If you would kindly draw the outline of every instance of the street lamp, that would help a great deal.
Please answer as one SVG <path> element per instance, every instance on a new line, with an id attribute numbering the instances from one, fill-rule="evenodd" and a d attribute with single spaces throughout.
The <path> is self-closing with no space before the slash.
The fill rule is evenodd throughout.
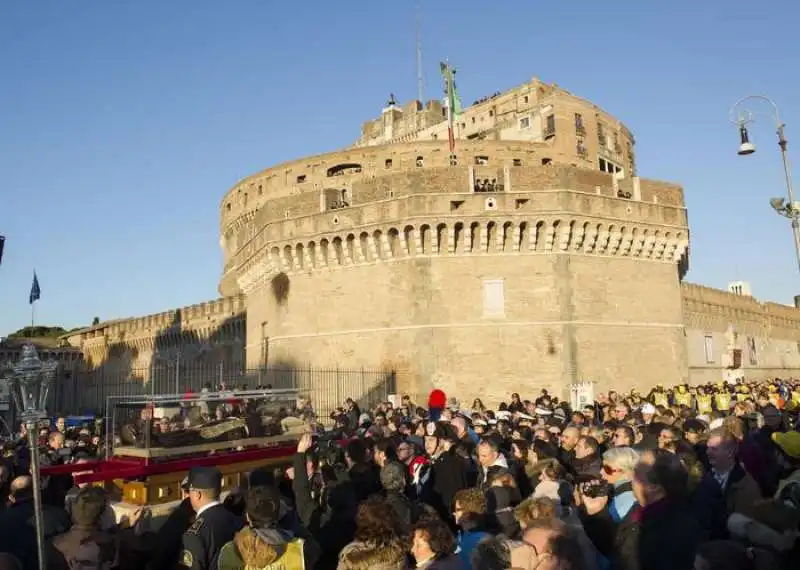
<path id="1" fill-rule="evenodd" d="M 40 476 L 39 467 L 39 452 L 37 442 L 38 423 L 47 418 L 46 404 L 49 388 L 54 378 L 57 366 L 55 361 L 41 362 L 34 346 L 29 344 L 23 346 L 20 361 L 10 366 L 2 379 L 7 383 L 18 414 L 26 428 L 30 450 L 30 472 L 33 482 L 35 525 L 39 566 L 40 570 L 46 570 Z"/>
<path id="2" fill-rule="evenodd" d="M 748 95 L 735 103 L 731 108 L 729 114 L 730 121 L 738 126 L 740 137 L 740 144 L 737 154 L 744 156 L 753 154 L 757 148 L 749 139 L 747 125 L 754 123 L 756 114 L 743 106 L 746 101 L 760 101 L 768 103 L 771 110 L 766 115 L 774 120 L 777 128 L 778 144 L 781 152 L 788 198 L 770 198 L 770 205 L 776 213 L 790 220 L 793 236 L 798 267 L 800 270 L 800 202 L 794 201 L 790 163 L 787 153 L 788 142 L 785 136 L 785 125 L 781 119 L 780 112 L 774 101 L 764 95 Z"/>

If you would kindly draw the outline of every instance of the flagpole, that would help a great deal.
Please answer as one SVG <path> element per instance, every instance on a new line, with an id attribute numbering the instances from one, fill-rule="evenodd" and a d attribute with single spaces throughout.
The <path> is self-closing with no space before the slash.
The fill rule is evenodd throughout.
<path id="1" fill-rule="evenodd" d="M 454 103 L 452 80 L 452 72 L 448 60 L 444 60 L 446 61 L 442 64 L 444 73 L 443 73 L 445 84 L 445 90 L 447 105 L 447 110 L 448 136 L 450 159 L 451 166 L 455 164 L 455 148 L 453 107 Z"/>
<path id="2" fill-rule="evenodd" d="M 35 301 L 31 303 L 31 328 L 34 328 L 35 318 Z"/>

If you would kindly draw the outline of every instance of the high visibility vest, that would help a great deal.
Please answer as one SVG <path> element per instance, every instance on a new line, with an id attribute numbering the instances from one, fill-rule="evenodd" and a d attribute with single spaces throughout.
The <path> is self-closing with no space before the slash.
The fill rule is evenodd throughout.
<path id="1" fill-rule="evenodd" d="M 304 542 L 302 539 L 293 539 L 280 550 L 280 555 L 271 563 L 260 567 L 244 564 L 242 557 L 233 541 L 226 543 L 220 551 L 217 568 L 221 570 L 235 569 L 256 570 L 305 570 L 304 550 L 303 546 Z"/>
<path id="2" fill-rule="evenodd" d="M 715 398 L 716 402 L 717 410 L 720 411 L 726 412 L 730 410 L 731 403 L 731 399 L 730 394 L 726 393 L 719 393 L 721 394 L 716 394 Z"/>
<path id="3" fill-rule="evenodd" d="M 712 410 L 712 400 L 711 396 L 705 395 L 698 395 L 696 399 L 698 411 L 701 413 L 710 413 Z"/>
<path id="4" fill-rule="evenodd" d="M 685 393 L 676 392 L 674 397 L 676 402 L 680 406 L 684 406 L 691 407 L 691 394 Z"/>
<path id="5" fill-rule="evenodd" d="M 770 393 L 769 396 L 769 400 L 771 404 L 778 408 L 780 408 L 779 403 L 780 398 L 780 394 L 776 393 Z"/>
<path id="6" fill-rule="evenodd" d="M 653 403 L 655 406 L 659 406 L 668 407 L 668 399 L 666 394 L 662 392 L 655 392 L 653 395 Z"/>

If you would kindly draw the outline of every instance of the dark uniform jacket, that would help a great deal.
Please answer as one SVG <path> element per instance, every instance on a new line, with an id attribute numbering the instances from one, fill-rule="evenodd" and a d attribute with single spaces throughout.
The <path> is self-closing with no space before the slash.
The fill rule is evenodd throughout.
<path id="1" fill-rule="evenodd" d="M 215 504 L 201 512 L 183 535 L 183 548 L 179 562 L 183 568 L 191 570 L 212 570 L 217 568 L 217 561 L 220 551 L 225 544 L 233 539 L 234 535 L 242 527 L 241 520 L 228 510 L 221 504 Z"/>
<path id="2" fill-rule="evenodd" d="M 14 503 L 0 515 L 0 552 L 5 552 L 16 556 L 21 562 L 24 570 L 38 568 L 37 542 L 35 528 L 35 515 L 33 498 Z M 69 530 L 71 523 L 69 515 L 64 510 L 45 504 L 43 508 L 43 522 L 44 538 L 48 540 Z"/>

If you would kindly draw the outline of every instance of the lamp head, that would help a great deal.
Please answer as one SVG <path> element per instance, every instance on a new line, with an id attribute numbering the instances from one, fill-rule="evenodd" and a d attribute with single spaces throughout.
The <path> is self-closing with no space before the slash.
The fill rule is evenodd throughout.
<path id="1" fill-rule="evenodd" d="M 9 387 L 19 415 L 23 421 L 39 420 L 47 417 L 46 407 L 48 391 L 51 383 L 55 376 L 57 363 L 53 361 L 42 362 L 39 357 L 34 345 L 23 345 L 20 361 L 12 367 L 12 372 L 9 379 Z"/>
<path id="2" fill-rule="evenodd" d="M 754 153 L 756 149 L 754 144 L 749 141 L 749 135 L 746 126 L 742 123 L 739 128 L 740 134 L 740 146 L 738 150 L 737 154 L 743 156 L 749 155 Z"/>
<path id="3" fill-rule="evenodd" d="M 785 210 L 787 206 L 785 198 L 782 197 L 778 198 L 774 198 L 770 199 L 770 204 L 773 209 L 777 212 L 781 212 Z"/>

